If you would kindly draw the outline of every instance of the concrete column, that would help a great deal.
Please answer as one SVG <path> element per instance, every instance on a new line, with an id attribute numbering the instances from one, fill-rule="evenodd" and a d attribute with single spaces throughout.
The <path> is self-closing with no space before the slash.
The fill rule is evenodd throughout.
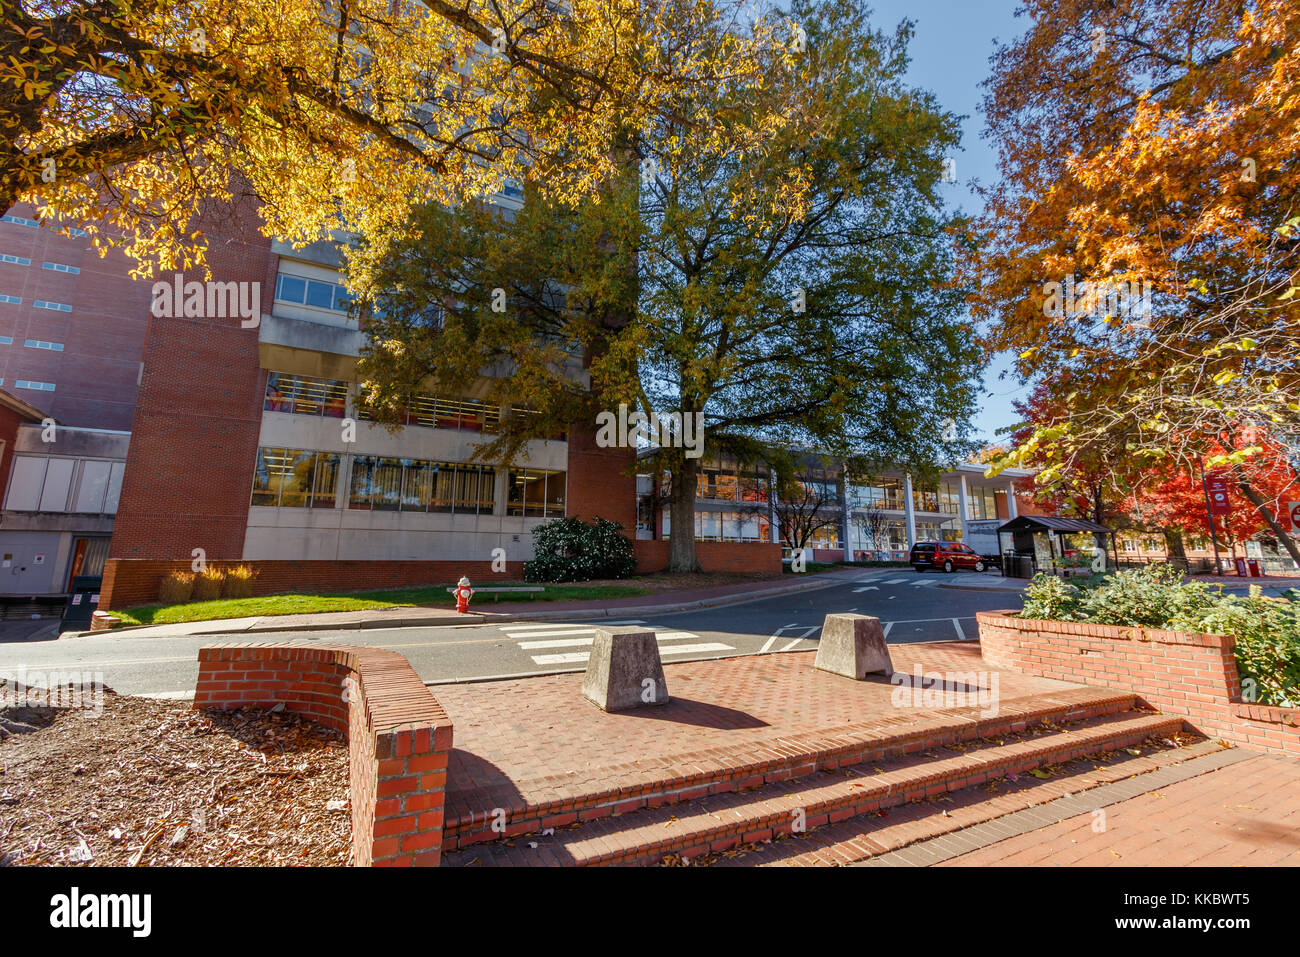
<path id="1" fill-rule="evenodd" d="M 913 494 L 913 485 L 911 476 L 907 473 L 904 477 L 905 485 L 904 494 L 905 518 L 909 549 L 916 543 L 917 539 L 915 513 Z"/>
<path id="2" fill-rule="evenodd" d="M 1014 487 L 1014 481 L 1007 486 L 1007 500 L 1008 520 L 1017 518 L 1018 514 L 1016 498 Z"/>
<path id="3" fill-rule="evenodd" d="M 851 537 L 852 525 L 849 503 L 849 477 L 846 466 L 841 462 L 840 505 L 842 514 L 841 519 L 841 535 L 845 561 L 850 562 L 854 561 Z"/>
<path id="4" fill-rule="evenodd" d="M 768 500 L 769 522 L 769 536 L 772 543 L 781 544 L 781 538 L 778 527 L 776 510 L 777 476 L 775 470 L 769 470 L 769 482 L 768 486 L 769 496 Z"/>
<path id="5" fill-rule="evenodd" d="M 959 473 L 959 526 L 963 542 L 967 541 L 967 522 L 969 517 L 968 494 L 968 484 L 966 475 L 963 473 Z"/>

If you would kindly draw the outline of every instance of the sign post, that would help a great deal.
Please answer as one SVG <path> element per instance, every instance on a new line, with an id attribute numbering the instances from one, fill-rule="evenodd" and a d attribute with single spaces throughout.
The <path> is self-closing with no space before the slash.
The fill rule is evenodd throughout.
<path id="1" fill-rule="evenodd" d="M 1198 459 L 1202 473 L 1202 480 L 1206 503 L 1207 516 L 1215 557 L 1216 573 L 1222 575 L 1222 566 L 1218 546 L 1214 518 L 1216 514 L 1230 514 L 1231 506 L 1227 491 L 1227 483 L 1220 473 L 1216 473 L 1213 480 L 1215 484 L 1215 495 L 1212 499 L 1210 488 L 1210 480 L 1205 471 L 1203 461 Z"/>

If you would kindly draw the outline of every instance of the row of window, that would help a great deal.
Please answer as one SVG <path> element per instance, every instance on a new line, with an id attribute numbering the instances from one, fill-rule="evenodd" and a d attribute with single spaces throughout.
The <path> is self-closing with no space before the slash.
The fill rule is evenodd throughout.
<path id="1" fill-rule="evenodd" d="M 348 509 L 469 514 L 495 514 L 498 471 L 489 466 L 376 456 L 350 456 L 350 476 L 346 492 Z M 257 457 L 251 502 L 253 506 L 335 508 L 345 457 L 335 453 L 277 448 L 260 448 Z M 565 471 L 533 469 L 512 469 L 505 472 L 507 483 L 506 515 L 538 517 L 561 517 L 565 511 Z"/>
<path id="2" fill-rule="evenodd" d="M 43 261 L 42 269 L 70 274 L 80 274 L 79 267 L 58 263 Z M 0 253 L 0 262 L 25 266 L 31 266 L 31 258 Z"/>
<path id="3" fill-rule="evenodd" d="M 0 221 L 6 222 L 12 224 L 32 228 L 37 228 L 41 225 L 38 221 L 28 218 L 7 214 L 0 216 Z M 66 227 L 70 235 L 77 237 L 84 237 L 88 235 L 87 231 L 78 228 Z"/>
<path id="4" fill-rule="evenodd" d="M 37 299 L 33 301 L 33 307 L 54 311 L 67 312 L 73 312 L 72 306 L 67 304 Z M 0 303 L 19 305 L 23 302 L 22 298 L 6 294 L 0 294 Z"/>
<path id="5" fill-rule="evenodd" d="M 739 473 L 705 468 L 697 477 L 696 499 L 702 500 L 752 502 L 768 502 L 768 478 L 762 473 Z M 902 479 L 884 479 L 873 485 L 850 484 L 848 492 L 850 508 L 875 508 L 900 511 L 905 509 L 905 487 Z M 960 497 L 959 482 L 943 481 L 934 489 L 913 488 L 913 501 L 915 510 L 935 514 L 960 515 Z M 993 488 L 973 487 L 968 489 L 969 518 L 977 520 L 998 517 L 995 493 Z M 839 502 L 838 484 L 834 481 L 804 480 L 802 484 L 811 498 L 833 503 Z"/>
<path id="6" fill-rule="evenodd" d="M 326 379 L 287 373 L 272 372 L 268 376 L 263 410 L 295 414 L 343 418 L 346 414 L 349 383 L 342 380 Z M 402 416 L 402 424 L 459 431 L 492 432 L 498 429 L 501 416 L 499 407 L 483 400 L 441 398 L 421 393 L 413 399 Z M 365 420 L 371 417 L 358 412 L 358 418 Z"/>
<path id="7" fill-rule="evenodd" d="M 344 286 L 339 284 L 280 273 L 277 278 L 275 297 L 275 301 L 298 305 L 303 305 L 346 314 L 351 306 L 351 301 Z"/>

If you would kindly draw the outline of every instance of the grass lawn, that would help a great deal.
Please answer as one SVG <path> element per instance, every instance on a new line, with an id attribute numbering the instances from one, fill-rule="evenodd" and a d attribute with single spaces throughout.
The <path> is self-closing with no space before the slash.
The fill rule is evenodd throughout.
<path id="1" fill-rule="evenodd" d="M 442 586 L 326 594 L 289 594 L 258 597 L 222 599 L 171 605 L 138 606 L 110 612 L 122 619 L 122 625 L 163 624 L 247 617 L 370 610 L 398 607 L 453 606 L 455 598 Z M 611 599 L 649 594 L 651 589 L 630 584 L 608 585 L 577 584 L 571 585 L 548 585 L 532 602 Z M 493 604 L 489 596 L 483 595 L 473 599 L 475 604 Z M 507 596 L 503 596 L 502 605 L 508 602 Z"/>

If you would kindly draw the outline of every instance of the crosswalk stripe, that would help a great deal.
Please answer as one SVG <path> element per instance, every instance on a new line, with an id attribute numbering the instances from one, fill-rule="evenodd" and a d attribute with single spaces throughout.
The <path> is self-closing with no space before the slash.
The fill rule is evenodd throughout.
<path id="1" fill-rule="evenodd" d="M 525 641 L 519 642 L 519 647 L 524 650 L 531 650 L 549 648 L 574 647 L 583 647 L 593 645 L 595 636 L 584 638 L 570 638 L 554 640 Z M 689 638 L 698 638 L 699 636 L 693 633 L 683 632 L 667 632 L 657 634 L 656 638 L 659 642 Z"/>
<path id="2" fill-rule="evenodd" d="M 735 650 L 733 646 L 718 642 L 706 642 L 690 645 L 677 645 L 661 649 L 661 654 L 680 654 L 713 651 Z"/>
<path id="3" fill-rule="evenodd" d="M 595 635 L 596 628 L 580 628 L 578 629 L 546 630 L 532 630 L 506 631 L 508 636 L 515 639 L 548 636 Z"/>
<path id="4" fill-rule="evenodd" d="M 572 652 L 565 653 L 531 656 L 533 661 L 539 665 L 573 664 L 586 662 L 589 658 L 589 652 Z M 736 650 L 732 646 L 717 642 L 707 642 L 690 645 L 671 646 L 661 650 L 661 654 L 687 654 L 714 651 Z"/>

